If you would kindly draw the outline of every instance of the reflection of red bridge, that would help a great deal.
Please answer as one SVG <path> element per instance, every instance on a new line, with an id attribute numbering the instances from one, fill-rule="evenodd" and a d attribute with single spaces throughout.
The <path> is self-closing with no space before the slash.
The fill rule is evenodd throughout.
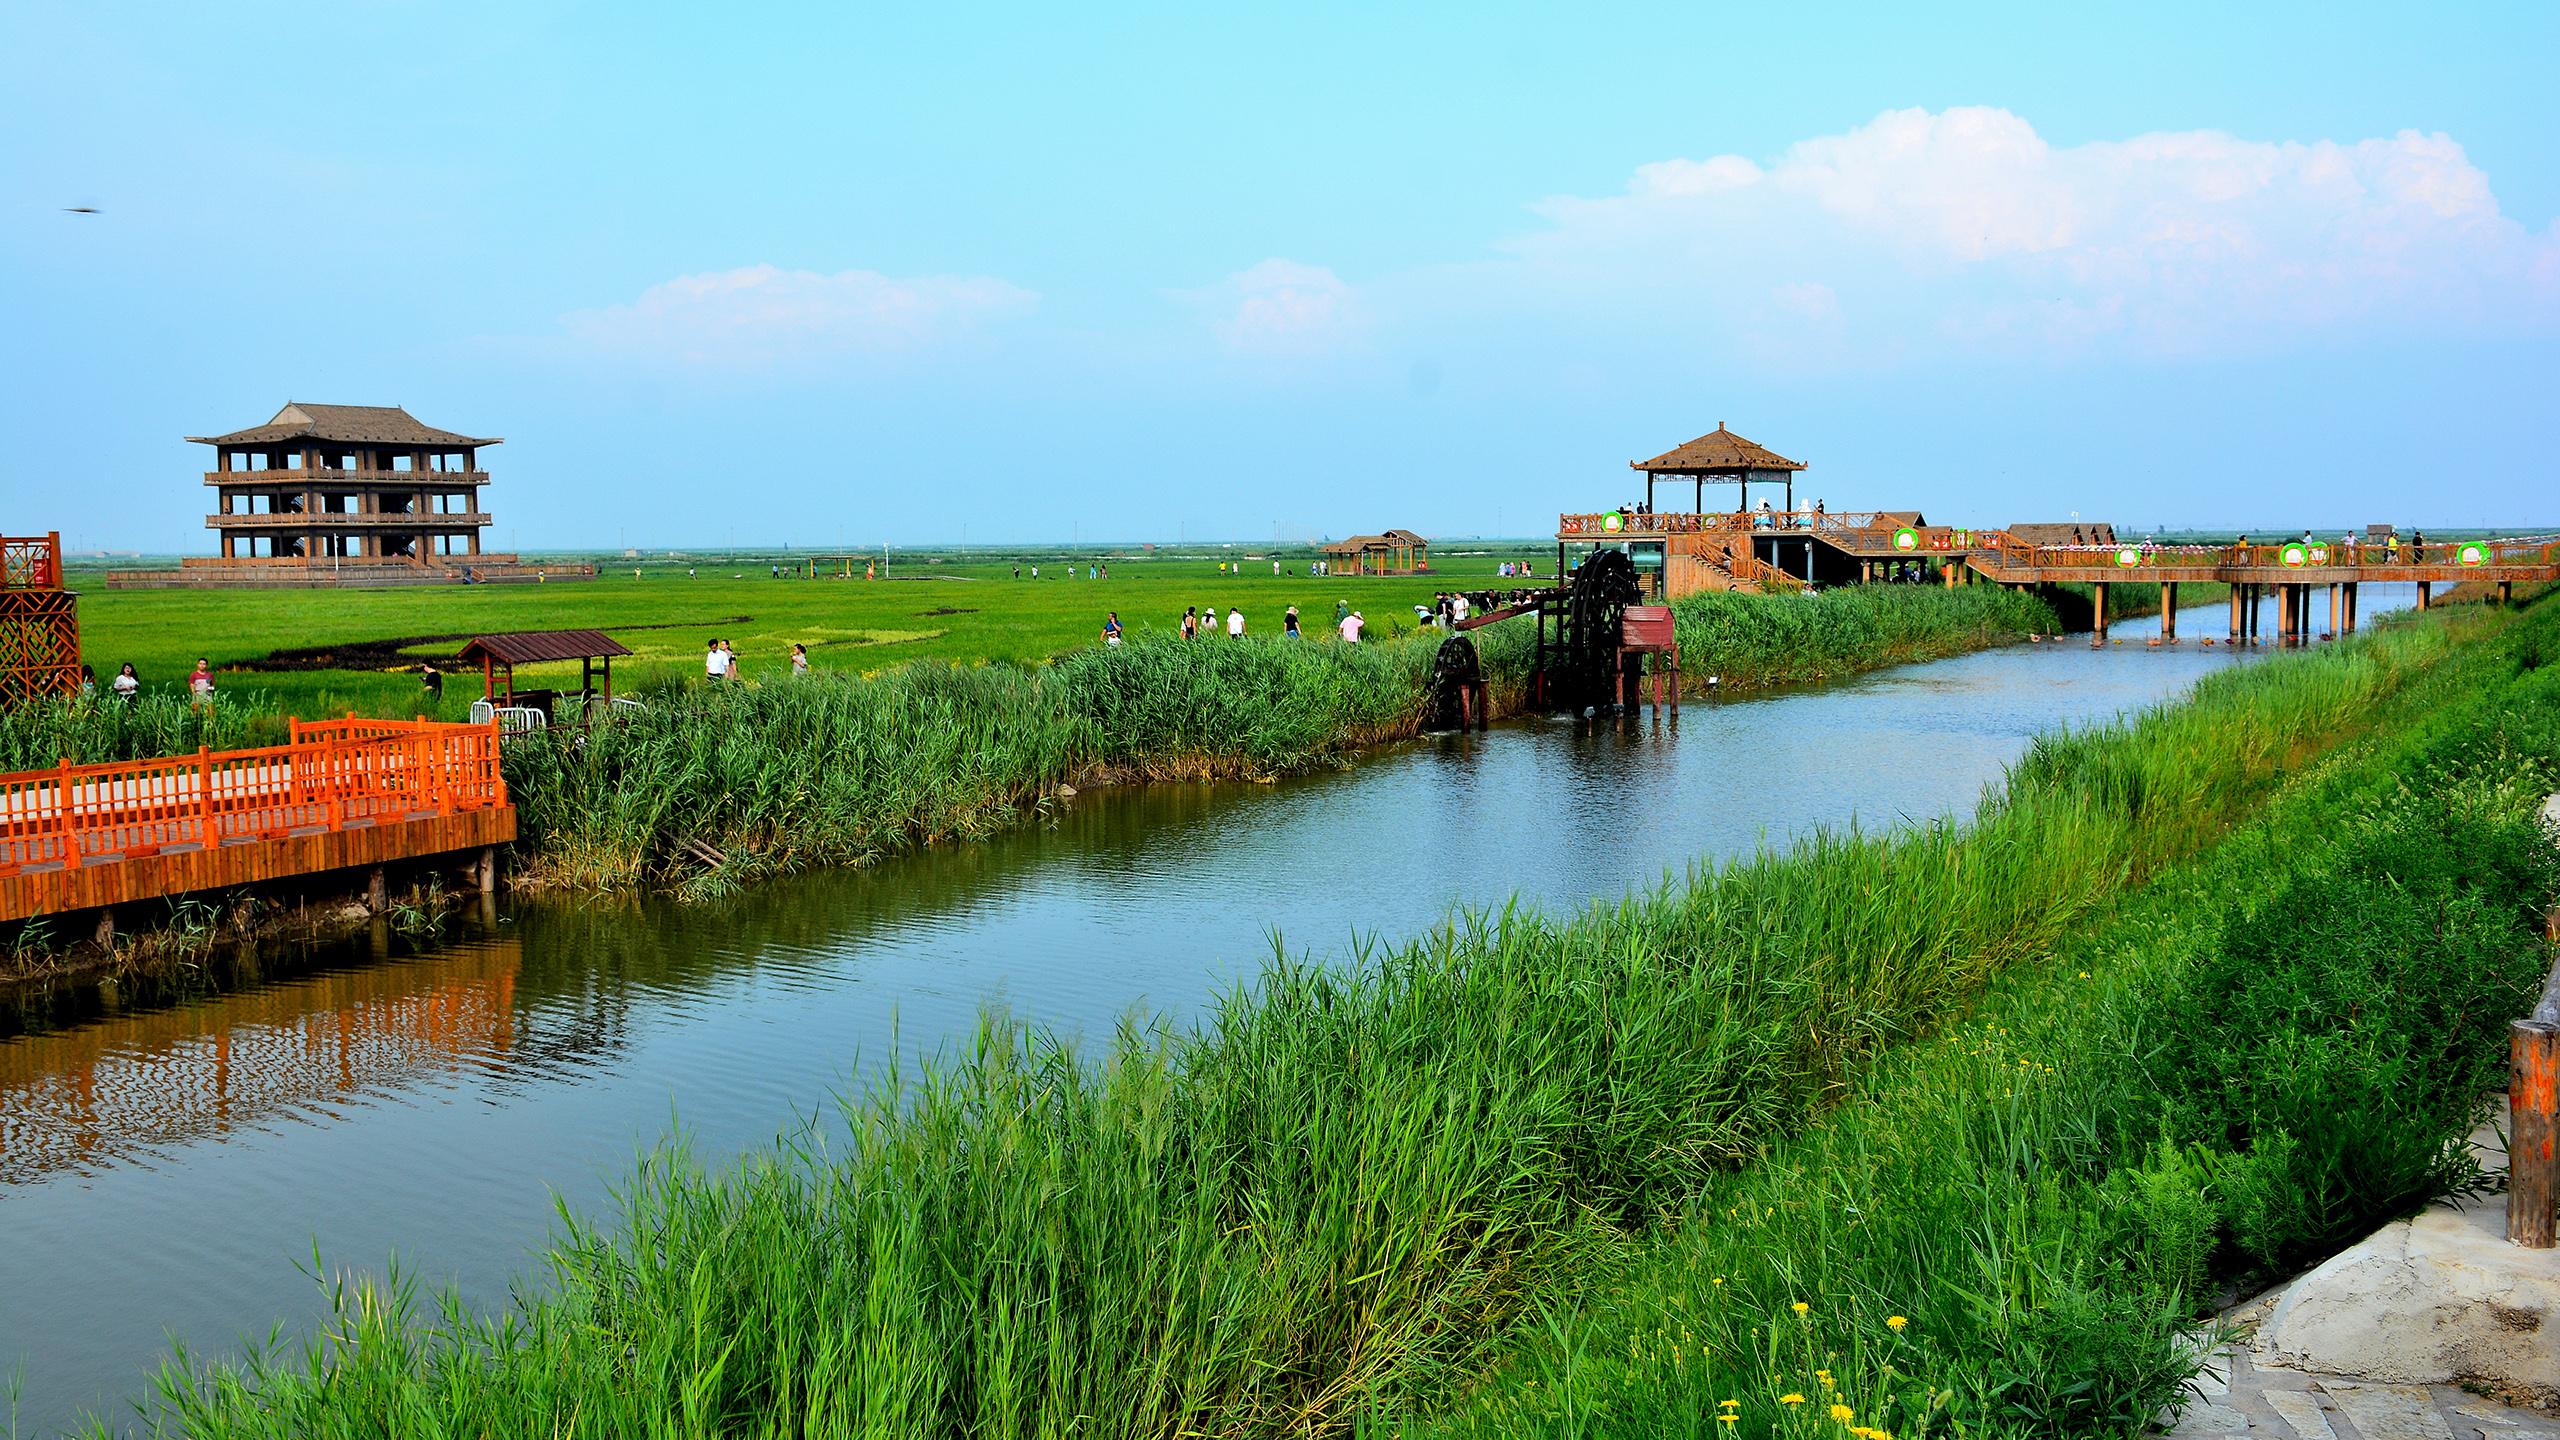
<path id="1" fill-rule="evenodd" d="M 0 1042 L 0 1185 L 25 1183 L 49 1173 L 129 1159 L 138 1150 L 226 1134 L 296 1108 L 410 1082 L 513 1049 L 518 1025 L 515 994 L 521 952 L 513 941 L 456 947 L 433 960 L 369 966 L 248 989 L 211 1004 L 188 1004 L 123 1015 Z"/>
<path id="2" fill-rule="evenodd" d="M 423 721 L 370 721 L 292 722 L 290 743 L 279 746 L 0 775 L 0 920 L 107 907 L 135 900 L 202 891 L 465 851 L 482 851 L 485 880 L 490 848 L 514 838 L 514 816 L 500 771 L 496 728 Z"/>

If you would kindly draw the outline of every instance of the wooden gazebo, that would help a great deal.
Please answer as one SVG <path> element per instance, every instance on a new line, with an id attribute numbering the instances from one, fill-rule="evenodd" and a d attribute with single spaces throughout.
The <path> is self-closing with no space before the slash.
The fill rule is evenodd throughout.
<path id="1" fill-rule="evenodd" d="M 1694 483 L 1693 513 L 1704 514 L 1703 491 L 1705 483 L 1736 483 L 1741 488 L 1735 511 L 1748 509 L 1748 486 L 1754 483 L 1781 483 L 1786 489 L 1786 510 L 1793 511 L 1792 480 L 1795 473 L 1808 468 L 1804 463 L 1791 460 L 1727 429 L 1721 420 L 1716 430 L 1650 459 L 1630 462 L 1630 467 L 1646 474 L 1646 512 L 1658 512 L 1654 491 L 1658 480 L 1688 478 Z"/>
<path id="2" fill-rule="evenodd" d="M 484 673 L 484 698 L 494 705 L 512 706 L 540 699 L 545 710 L 556 691 L 527 691 L 521 702 L 512 684 L 515 665 L 575 660 L 581 661 L 581 694 L 611 702 L 610 665 L 612 657 L 632 655 L 632 651 L 601 631 L 589 629 L 498 633 L 471 637 L 456 657 L 463 664 L 477 662 Z M 598 660 L 601 664 L 601 690 L 598 686 Z"/>
<path id="3" fill-rule="evenodd" d="M 1353 536 L 1325 547 L 1329 574 L 1374 576 L 1419 574 L 1428 572 L 1428 541 L 1417 533 L 1403 529 L 1390 529 L 1382 534 Z"/>

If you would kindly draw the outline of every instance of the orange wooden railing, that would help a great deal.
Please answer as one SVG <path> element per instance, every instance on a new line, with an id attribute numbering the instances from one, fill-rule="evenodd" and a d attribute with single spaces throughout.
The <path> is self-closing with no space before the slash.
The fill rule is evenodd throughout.
<path id="1" fill-rule="evenodd" d="M 0 588 L 53 590 L 62 588 L 62 568 L 59 537 L 57 532 L 41 536 L 0 536 Z"/>
<path id="2" fill-rule="evenodd" d="M 0 875 L 41 864 L 73 865 L 153 854 L 173 846 L 208 846 L 507 805 L 496 727 L 428 721 L 357 720 L 294 722 L 286 745 L 95 765 L 61 764 L 49 770 L 0 774 Z"/>
<path id="3" fill-rule="evenodd" d="M 2185 568 L 2194 567 L 2354 569 L 2386 579 L 2393 569 L 2420 565 L 2474 568 L 2560 566 L 2560 539 L 2533 537 L 2407 544 L 2394 548 L 2367 540 L 2258 543 L 2243 545 L 2165 545 L 2136 542 L 2117 545 L 2010 545 L 1999 548 L 1990 561 L 2001 568 Z"/>

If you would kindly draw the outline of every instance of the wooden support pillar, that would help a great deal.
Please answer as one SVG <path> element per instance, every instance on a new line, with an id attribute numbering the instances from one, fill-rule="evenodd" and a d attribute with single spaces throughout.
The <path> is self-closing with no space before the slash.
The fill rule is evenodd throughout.
<path id="1" fill-rule="evenodd" d="M 2277 582 L 2276 595 L 2279 624 L 2278 644 L 2281 649 L 2295 643 L 2297 618 L 2296 605 L 2301 587 L 2287 582 Z"/>
<path id="2" fill-rule="evenodd" d="M 387 875 L 384 867 L 377 865 L 370 868 L 367 878 L 366 895 L 366 906 L 368 913 L 379 915 L 387 909 Z"/>
<path id="3" fill-rule="evenodd" d="M 2176 643 L 2177 582 L 2172 581 L 2162 584 L 2161 615 L 2163 639 L 2170 643 Z"/>
<path id="4" fill-rule="evenodd" d="M 2102 648 L 2106 642 L 2108 623 L 2107 601 L 2108 583 L 2101 581 L 2094 584 L 2093 634 L 2092 648 Z"/>
<path id="5" fill-rule="evenodd" d="M 96 944 L 101 950 L 112 950 L 116 933 L 112 907 L 100 907 L 95 924 L 93 937 Z"/>
<path id="6" fill-rule="evenodd" d="M 2358 587 L 2356 582 L 2346 582 L 2341 587 L 2341 595 L 2343 607 L 2343 617 L 2342 633 L 2353 633 L 2357 627 Z"/>
<path id="7" fill-rule="evenodd" d="M 2431 582 L 2421 581 L 2417 583 L 2417 608 L 2423 611 L 2431 608 L 2431 598 L 2432 586 Z"/>
<path id="8" fill-rule="evenodd" d="M 2510 1024 L 2511 1075 L 2509 1096 L 2507 1240 L 2519 1246 L 2541 1250 L 2555 1247 L 2555 1199 L 2560 1197 L 2560 1020 L 2526 1019 Z"/>
<path id="9" fill-rule="evenodd" d="M 496 890 L 498 863 L 496 846 L 486 846 L 481 849 L 474 868 L 474 879 L 478 893 L 491 894 Z"/>
<path id="10" fill-rule="evenodd" d="M 2497 604 L 2501 607 L 2506 607 L 2512 604 L 2512 581 L 2501 579 L 2497 585 Z"/>
<path id="11" fill-rule="evenodd" d="M 2235 582 L 2229 588 L 2229 616 L 2228 637 L 2231 644 L 2236 645 L 2242 643 L 2244 636 L 2242 601 L 2245 585 Z"/>

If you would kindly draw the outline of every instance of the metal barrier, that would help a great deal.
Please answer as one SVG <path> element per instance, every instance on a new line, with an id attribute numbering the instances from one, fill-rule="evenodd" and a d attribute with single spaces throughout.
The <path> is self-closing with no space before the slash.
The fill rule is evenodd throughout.
<path id="1" fill-rule="evenodd" d="M 69 866 L 155 854 L 174 846 L 204 847 L 508 805 L 495 728 L 428 721 L 348 720 L 294 723 L 286 745 L 98 765 L 61 765 L 49 770 L 0 774 L 0 875 L 41 864 Z"/>

